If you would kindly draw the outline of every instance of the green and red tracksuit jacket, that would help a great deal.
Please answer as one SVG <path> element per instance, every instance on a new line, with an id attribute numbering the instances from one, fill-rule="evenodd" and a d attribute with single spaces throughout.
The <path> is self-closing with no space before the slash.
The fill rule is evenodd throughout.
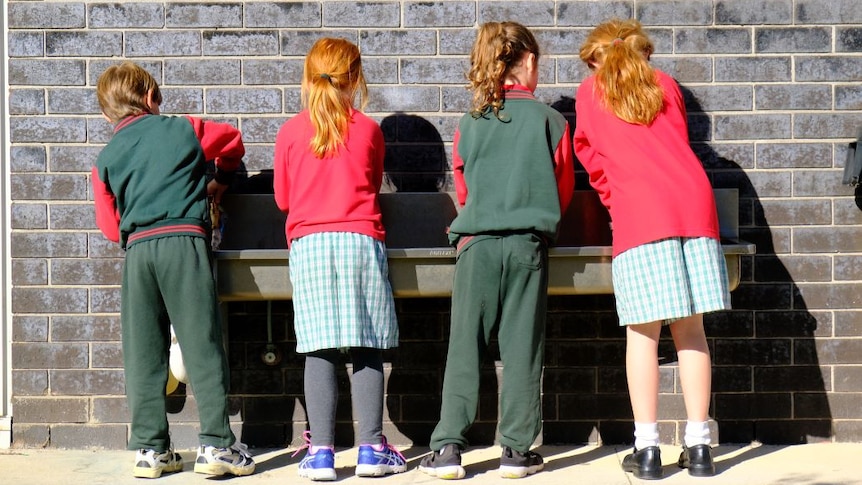
<path id="1" fill-rule="evenodd" d="M 97 225 L 107 239 L 120 243 L 124 249 L 137 242 L 172 235 L 188 235 L 206 237 L 210 229 L 206 187 L 207 160 L 214 160 L 216 168 L 216 180 L 226 184 L 238 167 L 245 150 L 239 130 L 225 123 L 207 122 L 197 118 L 144 114 L 125 118 L 116 124 L 113 137 L 100 153 L 91 173 Z"/>

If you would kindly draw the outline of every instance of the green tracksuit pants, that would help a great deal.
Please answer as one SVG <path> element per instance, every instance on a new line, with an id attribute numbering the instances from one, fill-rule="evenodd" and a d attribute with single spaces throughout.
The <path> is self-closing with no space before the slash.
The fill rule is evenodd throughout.
<path id="1" fill-rule="evenodd" d="M 208 241 L 202 237 L 172 236 L 135 243 L 127 250 L 123 272 L 121 314 L 126 393 L 131 414 L 131 434 L 128 449 L 142 449 L 167 450 L 170 444 L 166 411 L 166 387 L 171 324 L 173 324 L 193 391 L 200 419 L 200 443 L 224 448 L 234 443 L 235 438 L 230 428 L 227 395 L 229 387 L 228 365 L 224 349 Z"/>
<path id="2" fill-rule="evenodd" d="M 494 328 L 497 327 L 500 356 L 503 364 L 499 423 L 500 443 L 522 453 L 528 451 L 541 429 L 541 384 L 547 299 L 547 248 L 540 238 L 532 234 L 514 234 L 502 236 L 481 235 L 464 242 L 457 255 L 452 301 L 450 337 L 444 379 L 440 420 L 431 437 L 431 450 L 439 450 L 446 444 L 454 443 L 464 448 L 467 444 L 465 434 L 476 418 L 480 378 L 480 366 Z"/>

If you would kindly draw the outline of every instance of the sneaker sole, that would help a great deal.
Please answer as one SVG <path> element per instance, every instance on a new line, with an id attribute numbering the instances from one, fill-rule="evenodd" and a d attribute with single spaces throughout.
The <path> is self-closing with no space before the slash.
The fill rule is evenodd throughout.
<path id="1" fill-rule="evenodd" d="M 221 476 L 222 475 L 231 474 L 237 476 L 244 476 L 251 475 L 255 470 L 255 466 L 254 464 L 244 467 L 233 466 L 225 463 L 215 463 L 209 464 L 195 463 L 194 472 L 196 473 Z"/>
<path id="2" fill-rule="evenodd" d="M 355 474 L 356 476 L 365 477 L 377 477 L 384 476 L 388 474 L 396 474 L 405 472 L 407 468 L 406 465 L 395 466 L 385 465 L 363 465 L 361 464 L 356 466 Z"/>
<path id="3" fill-rule="evenodd" d="M 501 477 L 513 479 L 523 478 L 529 475 L 531 475 L 543 470 L 544 464 L 527 467 L 509 466 L 500 466 L 499 471 Z"/>
<path id="4" fill-rule="evenodd" d="M 336 473 L 334 469 L 313 469 L 310 468 L 306 469 L 300 469 L 297 474 L 302 478 L 306 478 L 315 481 L 333 481 L 337 479 Z"/>
<path id="5" fill-rule="evenodd" d="M 140 478 L 158 478 L 164 473 L 172 473 L 182 471 L 182 463 L 172 467 L 167 466 L 159 468 L 148 468 L 134 466 L 133 470 L 133 476 Z"/>
<path id="6" fill-rule="evenodd" d="M 428 467 L 424 467 L 420 465 L 419 470 L 431 476 L 446 480 L 450 480 L 463 479 L 466 475 L 465 469 L 461 466 L 448 466 L 432 468 Z"/>

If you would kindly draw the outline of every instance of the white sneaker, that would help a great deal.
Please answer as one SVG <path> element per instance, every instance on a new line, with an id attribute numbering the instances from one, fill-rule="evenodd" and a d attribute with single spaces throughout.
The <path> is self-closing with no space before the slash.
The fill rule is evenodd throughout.
<path id="1" fill-rule="evenodd" d="M 221 448 L 205 445 L 199 447 L 195 464 L 194 471 L 198 473 L 213 475 L 221 475 L 230 474 L 238 476 L 251 475 L 255 470 L 255 464 L 245 445 L 237 441 L 230 448 Z"/>
<path id="2" fill-rule="evenodd" d="M 160 453 L 152 449 L 141 449 L 136 452 L 135 463 L 133 470 L 133 476 L 140 478 L 159 478 L 164 473 L 178 472 L 183 469 L 183 465 L 181 456 L 173 451 L 173 449 Z"/>

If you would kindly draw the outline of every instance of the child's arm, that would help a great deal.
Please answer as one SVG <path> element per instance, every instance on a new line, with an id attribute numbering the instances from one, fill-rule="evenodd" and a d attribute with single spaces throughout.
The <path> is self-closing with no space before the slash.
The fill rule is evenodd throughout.
<path id="1" fill-rule="evenodd" d="M 460 206 L 463 207 L 466 203 L 468 195 L 468 189 L 464 177 L 464 163 L 458 151 L 458 145 L 460 137 L 460 133 L 457 128 L 453 140 L 453 176 L 457 199 Z"/>
<path id="2" fill-rule="evenodd" d="M 198 118 L 187 116 L 193 127 L 199 141 L 204 151 L 205 159 L 214 160 L 217 169 L 215 179 L 218 183 L 225 185 L 230 184 L 234 173 L 239 167 L 241 160 L 245 153 L 241 132 L 233 126 L 226 123 L 207 121 Z"/>
<path id="3" fill-rule="evenodd" d="M 116 198 L 104 182 L 100 179 L 97 167 L 93 166 L 91 173 L 92 185 L 95 204 L 95 213 L 97 226 L 108 240 L 118 243 L 120 238 L 119 230 L 120 216 L 116 203 Z"/>
<path id="4" fill-rule="evenodd" d="M 289 212 L 289 206 L 290 182 L 288 168 L 288 155 L 289 143 L 281 137 L 285 127 L 282 127 L 276 139 L 273 167 L 273 182 L 274 196 L 276 204 L 281 211 L 285 213 Z"/>
<path id="5" fill-rule="evenodd" d="M 562 138 L 559 141 L 554 155 L 555 175 L 557 182 L 561 214 L 564 214 L 568 207 L 573 195 L 574 185 L 574 157 L 569 127 L 567 122 Z"/>
<path id="6" fill-rule="evenodd" d="M 597 192 L 601 201 L 606 208 L 610 209 L 610 188 L 603 168 L 604 160 L 604 156 L 597 152 L 590 144 L 584 132 L 576 126 L 574 138 L 574 151 L 577 158 L 589 175 L 589 181 L 591 185 Z"/>

